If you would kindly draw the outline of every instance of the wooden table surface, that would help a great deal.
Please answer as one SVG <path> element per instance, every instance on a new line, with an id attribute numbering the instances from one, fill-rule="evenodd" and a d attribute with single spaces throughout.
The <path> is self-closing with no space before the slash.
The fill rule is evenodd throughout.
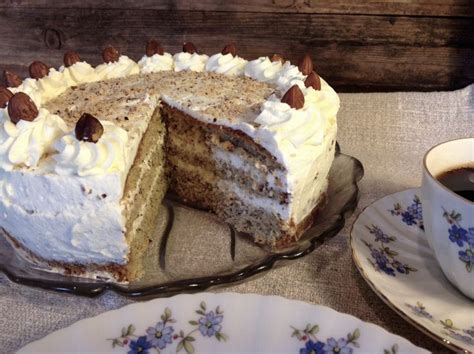
<path id="1" fill-rule="evenodd" d="M 76 49 L 83 58 L 97 65 L 101 60 L 101 49 L 107 44 L 114 44 L 125 54 L 137 60 L 143 55 L 146 40 L 151 37 L 158 38 L 170 53 L 179 52 L 183 41 L 193 41 L 200 51 L 210 54 L 220 51 L 225 44 L 232 42 L 237 45 L 239 55 L 248 59 L 279 53 L 294 62 L 307 51 L 313 56 L 318 72 L 340 91 L 448 90 L 462 87 L 474 81 L 474 0 L 393 0 L 383 1 L 259 0 L 214 1 L 168 0 L 147 1 L 74 0 L 66 1 L 26 0 L 9 0 L 0 2 L 0 22 L 2 26 L 0 33 L 0 69 L 13 69 L 26 77 L 28 64 L 38 59 L 52 66 L 60 66 L 65 50 Z"/>

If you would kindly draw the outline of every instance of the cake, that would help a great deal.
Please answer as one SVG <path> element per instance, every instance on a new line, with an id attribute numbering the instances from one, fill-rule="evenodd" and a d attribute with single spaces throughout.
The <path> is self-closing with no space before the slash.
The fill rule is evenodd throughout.
<path id="1" fill-rule="evenodd" d="M 94 68 L 72 51 L 65 54 L 64 65 L 57 70 L 37 61 L 29 65 L 30 77 L 23 80 L 13 73 L 5 71 L 6 87 L 0 87 L 0 226 L 6 238 L 28 259 L 53 271 L 89 277 L 98 277 L 126 282 L 140 278 L 143 272 L 142 258 L 152 238 L 160 205 L 167 190 L 188 203 L 213 213 L 240 232 L 251 234 L 256 242 L 274 248 L 283 248 L 295 242 L 312 223 L 317 211 L 325 204 L 329 170 L 334 157 L 339 99 L 333 89 L 314 72 L 311 57 L 305 55 L 297 66 L 277 55 L 248 61 L 238 56 L 234 45 L 227 45 L 220 53 L 210 56 L 199 54 L 193 43 L 184 43 L 182 52 L 174 55 L 165 52 L 158 42 L 151 40 L 146 45 L 146 55 L 136 62 L 109 46 L 103 52 L 104 63 Z"/>

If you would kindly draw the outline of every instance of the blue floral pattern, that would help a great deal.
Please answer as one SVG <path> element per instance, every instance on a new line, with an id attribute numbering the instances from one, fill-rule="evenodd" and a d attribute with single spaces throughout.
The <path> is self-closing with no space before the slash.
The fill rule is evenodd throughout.
<path id="1" fill-rule="evenodd" d="M 460 224 L 462 218 L 461 214 L 453 210 L 453 211 L 449 213 L 443 208 L 443 216 L 447 221 L 450 226 L 448 230 L 448 239 L 462 249 L 458 251 L 459 260 L 465 263 L 466 269 L 470 273 L 474 268 L 474 227 L 463 228 Z M 399 203 L 395 203 L 392 209 L 389 210 L 392 215 L 401 217 L 403 222 L 408 225 L 417 225 L 420 229 L 424 230 L 422 209 L 421 201 L 418 195 L 415 194 L 411 205 L 405 208 Z M 388 268 L 381 266 L 380 269 L 393 276 L 394 272 Z M 379 260 L 381 265 L 386 264 L 383 259 L 376 258 L 377 255 L 372 255 L 374 259 Z"/>
<path id="2" fill-rule="evenodd" d="M 359 343 L 356 341 L 360 338 L 360 333 L 359 329 L 355 329 L 352 333 L 347 334 L 347 336 L 337 339 L 333 337 L 328 338 L 326 341 L 319 340 L 316 335 L 319 331 L 319 326 L 317 325 L 307 324 L 304 329 L 299 329 L 292 326 L 293 331 L 290 337 L 294 337 L 299 340 L 304 342 L 304 346 L 299 349 L 299 354 L 330 354 L 332 353 L 349 354 L 353 353 L 354 348 L 359 348 Z"/>
<path id="3" fill-rule="evenodd" d="M 148 341 L 147 340 L 146 336 L 142 336 L 135 340 L 131 340 L 130 342 L 128 354 L 147 354 L 149 353 L 148 349 L 152 348 L 152 344 Z"/>
<path id="4" fill-rule="evenodd" d="M 404 304 L 411 309 L 414 314 L 418 316 L 429 320 L 440 325 L 442 333 L 450 337 L 464 342 L 470 345 L 474 345 L 474 325 L 466 329 L 461 329 L 456 327 L 451 319 L 439 320 L 435 320 L 433 316 L 428 312 L 425 306 L 421 303 L 417 301 L 416 305 Z"/>
<path id="5" fill-rule="evenodd" d="M 213 336 L 222 329 L 221 323 L 223 319 L 223 315 L 217 315 L 212 311 L 204 315 L 204 317 L 199 318 L 199 329 L 202 335 L 205 336 L 211 337 Z"/>
<path id="6" fill-rule="evenodd" d="M 325 343 L 318 341 L 314 341 L 310 339 L 309 338 L 306 343 L 304 348 L 300 348 L 300 354 L 322 354 L 324 353 L 324 349 Z"/>
<path id="7" fill-rule="evenodd" d="M 433 317 L 428 311 L 427 312 L 425 307 L 421 302 L 417 302 L 416 305 L 406 304 L 405 305 L 411 309 L 413 314 L 418 315 L 416 316 L 421 317 L 431 320 L 429 321 L 434 321 Z"/>
<path id="8" fill-rule="evenodd" d="M 324 341 L 317 338 L 317 334 L 319 331 L 319 325 L 307 324 L 304 329 L 299 329 L 292 326 L 293 333 L 290 335 L 305 344 L 299 349 L 299 354 L 352 354 L 360 347 L 357 341 L 360 337 L 360 329 L 355 329 L 352 333 L 348 333 L 346 337 L 341 337 L 337 339 L 334 336 L 329 338 Z M 390 349 L 385 349 L 383 354 L 396 354 L 398 351 L 398 345 L 394 344 Z"/>
<path id="9" fill-rule="evenodd" d="M 164 349 L 167 344 L 172 344 L 172 335 L 174 331 L 173 327 L 165 325 L 165 322 L 158 322 L 155 327 L 149 327 L 146 331 L 147 335 L 146 338 L 149 343 L 154 347 L 158 347 L 160 349 Z"/>
<path id="10" fill-rule="evenodd" d="M 222 324 L 224 317 L 223 312 L 219 306 L 214 310 L 207 311 L 207 306 L 205 302 L 201 302 L 196 314 L 200 316 L 197 320 L 192 320 L 188 322 L 193 328 L 186 333 L 182 330 L 177 333 L 171 324 L 178 322 L 173 317 L 170 309 L 166 307 L 160 318 L 161 320 L 146 330 L 146 335 L 139 336 L 135 334 L 135 326 L 131 324 L 123 329 L 120 337 L 108 339 L 112 342 L 112 348 L 119 347 L 128 349 L 127 354 L 149 354 L 151 349 L 156 353 L 161 354 L 165 348 L 170 349 L 173 342 L 177 343 L 174 352 L 179 353 L 183 351 L 189 354 L 193 354 L 197 352 L 193 343 L 196 340 L 195 333 L 200 333 L 204 337 L 214 337 L 219 341 L 227 341 L 228 338 L 226 334 L 222 333 Z"/>
<path id="11" fill-rule="evenodd" d="M 414 195 L 413 200 L 411 205 L 405 208 L 399 203 L 394 204 L 393 209 L 389 210 L 392 215 L 397 216 L 401 216 L 403 222 L 409 226 L 414 225 L 418 226 L 420 229 L 424 230 L 423 218 L 422 211 L 422 206 L 421 201 L 418 195 Z"/>
<path id="12" fill-rule="evenodd" d="M 396 237 L 387 234 L 378 226 L 372 224 L 371 226 L 366 226 L 369 231 L 374 237 L 374 242 L 380 245 L 375 245 L 365 240 L 362 240 L 366 246 L 370 249 L 372 259 L 367 258 L 376 271 L 383 272 L 388 275 L 392 276 L 396 276 L 396 272 L 402 274 L 407 274 L 418 270 L 405 263 L 403 263 L 397 259 L 398 253 L 388 247 L 388 243 L 396 241 Z"/>
<path id="13" fill-rule="evenodd" d="M 449 240 L 461 249 L 458 253 L 459 260 L 464 263 L 466 268 L 467 272 L 471 272 L 474 267 L 474 227 L 463 228 L 461 225 L 462 215 L 453 210 L 449 214 L 447 210 L 443 209 L 443 216 L 449 224 L 448 233 Z"/>

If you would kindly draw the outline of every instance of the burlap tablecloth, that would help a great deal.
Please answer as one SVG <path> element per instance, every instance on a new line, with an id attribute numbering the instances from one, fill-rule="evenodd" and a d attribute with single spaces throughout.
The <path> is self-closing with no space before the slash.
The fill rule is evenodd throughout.
<path id="1" fill-rule="evenodd" d="M 454 138 L 474 136 L 474 84 L 461 90 L 450 92 L 420 93 L 416 92 L 394 93 L 341 94 L 341 110 L 338 117 L 339 127 L 338 139 L 343 152 L 354 156 L 361 160 L 365 168 L 365 176 L 360 184 L 361 194 L 358 211 L 349 220 L 341 233 L 315 252 L 284 267 L 270 271 L 264 275 L 241 284 L 217 290 L 276 295 L 328 306 L 336 310 L 351 314 L 365 321 L 372 322 L 408 339 L 415 344 L 436 352 L 447 352 L 445 348 L 404 321 L 375 295 L 356 270 L 352 261 L 348 237 L 349 228 L 360 210 L 378 198 L 420 184 L 421 160 L 425 151 L 436 143 Z M 42 337 L 53 331 L 69 325 L 78 320 L 126 305 L 132 301 L 111 293 L 92 299 L 40 290 L 14 284 L 0 273 L 0 353 L 10 353 L 29 342 Z"/>

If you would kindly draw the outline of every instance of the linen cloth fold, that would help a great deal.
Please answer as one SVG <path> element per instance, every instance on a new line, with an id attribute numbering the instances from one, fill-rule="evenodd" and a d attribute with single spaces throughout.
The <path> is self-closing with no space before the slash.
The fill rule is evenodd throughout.
<path id="1" fill-rule="evenodd" d="M 421 165 L 424 152 L 437 143 L 456 138 L 474 136 L 474 84 L 463 89 L 450 92 L 407 92 L 383 93 L 341 94 L 341 110 L 338 116 L 338 139 L 342 152 L 358 158 L 364 165 L 365 175 L 360 184 L 361 197 L 357 211 L 347 222 L 343 231 L 310 255 L 244 283 L 213 291 L 228 291 L 276 295 L 331 307 L 339 311 L 351 314 L 363 320 L 377 324 L 394 333 L 403 336 L 417 345 L 435 352 L 447 352 L 446 348 L 437 343 L 407 323 L 382 302 L 359 275 L 352 261 L 348 235 L 350 227 L 356 216 L 365 206 L 386 195 L 408 188 L 419 186 L 421 179 Z M 30 342 L 84 318 L 126 305 L 132 301 L 110 292 L 94 299 L 50 292 L 15 284 L 0 273 L 0 353 L 11 353 Z"/>

